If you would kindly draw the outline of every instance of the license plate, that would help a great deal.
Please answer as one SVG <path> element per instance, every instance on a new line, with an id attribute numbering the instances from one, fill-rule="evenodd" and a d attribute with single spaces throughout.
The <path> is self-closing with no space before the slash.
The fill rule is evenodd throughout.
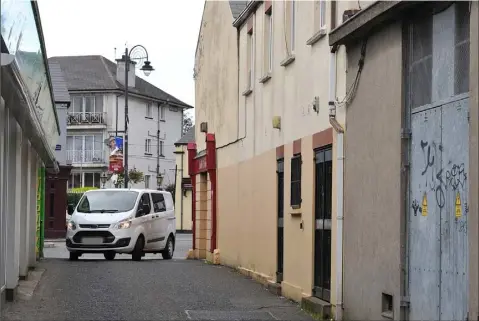
<path id="1" fill-rule="evenodd" d="M 103 238 L 93 237 L 84 237 L 86 238 L 82 238 L 82 243 L 85 244 L 91 245 L 96 244 L 102 244 L 103 242 Z"/>

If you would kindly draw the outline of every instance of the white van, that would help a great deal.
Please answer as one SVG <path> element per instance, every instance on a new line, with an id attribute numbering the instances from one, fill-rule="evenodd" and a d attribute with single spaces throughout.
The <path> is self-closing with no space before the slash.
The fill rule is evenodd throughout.
<path id="1" fill-rule="evenodd" d="M 84 253 L 103 253 L 106 260 L 113 260 L 117 253 L 126 254 L 131 254 L 133 260 L 138 261 L 147 253 L 161 253 L 164 259 L 172 259 L 175 247 L 176 228 L 174 206 L 171 192 L 141 189 L 100 189 L 87 191 L 80 200 L 76 208 L 71 205 L 68 206 L 68 213 L 72 215 L 67 227 L 66 246 L 70 254 L 70 260 L 77 260 Z"/>

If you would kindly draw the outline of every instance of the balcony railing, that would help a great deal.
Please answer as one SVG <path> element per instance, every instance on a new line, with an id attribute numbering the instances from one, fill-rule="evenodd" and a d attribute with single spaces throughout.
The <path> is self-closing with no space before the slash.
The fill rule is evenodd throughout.
<path id="1" fill-rule="evenodd" d="M 67 125 L 94 125 L 98 124 L 101 125 L 105 125 L 106 123 L 106 114 L 103 112 L 68 112 L 67 115 Z"/>
<path id="2" fill-rule="evenodd" d="M 67 160 L 72 162 L 72 164 L 79 164 L 83 163 L 87 164 L 104 164 L 106 163 L 104 151 L 100 150 L 73 151 L 69 150 L 68 152 L 67 150 Z"/>

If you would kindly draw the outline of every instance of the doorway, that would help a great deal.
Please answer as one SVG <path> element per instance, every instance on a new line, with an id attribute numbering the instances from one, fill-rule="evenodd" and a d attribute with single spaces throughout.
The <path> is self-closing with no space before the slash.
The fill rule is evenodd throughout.
<path id="1" fill-rule="evenodd" d="M 332 146 L 315 151 L 315 234 L 314 269 L 314 282 L 313 295 L 324 301 L 330 302 L 331 278 L 331 237 L 332 223 L 331 219 L 332 215 Z"/>
<path id="2" fill-rule="evenodd" d="M 284 161 L 285 160 L 281 159 L 277 161 L 277 283 L 281 283 L 283 279 L 284 253 Z"/>

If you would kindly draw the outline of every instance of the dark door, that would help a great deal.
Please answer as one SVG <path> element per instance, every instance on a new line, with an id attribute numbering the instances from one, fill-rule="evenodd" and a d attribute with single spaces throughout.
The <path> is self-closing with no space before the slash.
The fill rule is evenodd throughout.
<path id="1" fill-rule="evenodd" d="M 284 213 L 284 160 L 282 159 L 277 161 L 277 213 L 278 217 L 277 224 L 277 282 L 281 284 L 283 277 L 283 272 L 284 250 L 284 219 L 283 221 Z"/>
<path id="2" fill-rule="evenodd" d="M 327 302 L 330 302 L 331 260 L 331 234 L 332 224 L 331 220 L 332 204 L 332 150 L 330 146 L 328 148 L 315 151 L 315 249 L 314 282 L 313 295 Z"/>

